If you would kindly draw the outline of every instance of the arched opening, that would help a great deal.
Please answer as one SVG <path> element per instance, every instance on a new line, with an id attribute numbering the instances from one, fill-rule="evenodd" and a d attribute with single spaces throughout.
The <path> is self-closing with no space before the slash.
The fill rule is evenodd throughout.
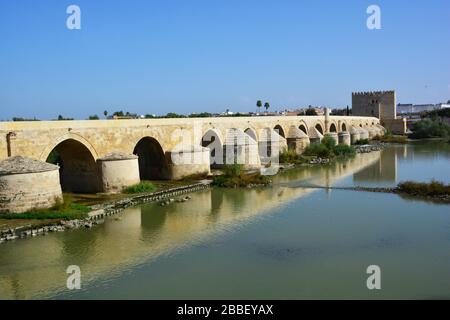
<path id="1" fill-rule="evenodd" d="M 247 128 L 244 132 L 252 138 L 253 140 L 257 141 L 257 138 L 255 130 L 254 130 L 251 128 Z"/>
<path id="2" fill-rule="evenodd" d="M 46 161 L 60 166 L 60 181 L 63 192 L 86 193 L 94 193 L 99 191 L 99 184 L 97 167 L 95 159 L 88 148 L 80 142 L 73 139 L 68 139 L 59 143 L 49 154 Z"/>
<path id="3" fill-rule="evenodd" d="M 212 168 L 216 168 L 223 164 L 223 145 L 220 138 L 219 134 L 216 130 L 210 129 L 203 135 L 201 143 L 202 147 L 210 148 L 210 165 Z"/>
<path id="4" fill-rule="evenodd" d="M 283 129 L 280 125 L 276 125 L 274 128 L 275 132 L 276 132 L 281 136 L 284 138 L 285 138 L 285 134 Z"/>
<path id="5" fill-rule="evenodd" d="M 342 131 L 346 132 L 347 131 L 347 127 L 345 123 L 342 123 L 341 130 Z"/>
<path id="6" fill-rule="evenodd" d="M 362 124 L 358 124 L 360 125 L 358 126 L 362 128 L 364 126 Z"/>
<path id="7" fill-rule="evenodd" d="M 323 136 L 324 132 L 324 131 L 321 125 L 320 124 L 316 124 L 315 128 L 321 133 L 319 134 L 322 134 Z"/>
<path id="8" fill-rule="evenodd" d="M 305 125 L 301 124 L 299 127 L 300 131 L 301 130 L 306 134 L 308 134 L 307 130 Z"/>
<path id="9" fill-rule="evenodd" d="M 330 132 L 337 132 L 337 129 L 335 124 L 333 122 L 330 126 Z"/>
<path id="10" fill-rule="evenodd" d="M 156 139 L 149 137 L 143 137 L 137 144 L 134 149 L 133 154 L 138 155 L 140 178 L 142 180 L 166 180 L 170 178 L 169 173 L 167 161 L 162 148 L 158 141 Z"/>

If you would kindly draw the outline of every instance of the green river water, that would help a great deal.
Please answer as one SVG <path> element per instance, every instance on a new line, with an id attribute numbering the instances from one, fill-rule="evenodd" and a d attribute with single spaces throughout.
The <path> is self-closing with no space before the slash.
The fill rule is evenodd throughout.
<path id="1" fill-rule="evenodd" d="M 450 298 L 450 206 L 403 198 L 397 195 L 335 190 L 331 191 L 300 188 L 304 183 L 325 186 L 393 186 L 404 180 L 428 181 L 433 178 L 450 184 L 450 145 L 441 143 L 418 143 L 388 147 L 384 151 L 358 155 L 353 159 L 323 167 L 301 168 L 287 171 L 277 175 L 271 188 L 244 190 L 214 189 L 191 194 L 191 201 L 162 207 L 155 203 L 130 208 L 92 229 L 68 231 L 35 238 L 0 244 L 0 299 L 102 299 L 126 298 L 131 299 L 352 299 L 379 299 Z M 368 290 L 366 269 L 370 264 L 381 267 L 381 290 Z M 81 290 L 68 290 L 66 268 L 70 265 L 78 265 L 81 270 Z"/>

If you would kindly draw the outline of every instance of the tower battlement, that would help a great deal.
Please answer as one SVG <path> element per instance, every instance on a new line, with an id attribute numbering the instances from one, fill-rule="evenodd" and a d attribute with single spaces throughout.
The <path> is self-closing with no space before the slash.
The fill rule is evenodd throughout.
<path id="1" fill-rule="evenodd" d="M 368 96 L 378 95 L 391 94 L 395 94 L 395 90 L 388 90 L 386 91 L 374 91 L 358 92 L 354 92 L 353 91 L 352 96 Z"/>

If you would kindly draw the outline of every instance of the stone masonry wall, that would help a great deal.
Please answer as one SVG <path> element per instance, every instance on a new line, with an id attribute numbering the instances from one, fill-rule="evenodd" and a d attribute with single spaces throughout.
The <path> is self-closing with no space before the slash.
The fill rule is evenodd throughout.
<path id="1" fill-rule="evenodd" d="M 44 172 L 6 175 L 0 176 L 0 213 L 20 213 L 28 211 L 32 209 L 48 208 L 53 206 L 58 198 L 62 201 L 62 193 L 60 183 L 58 170 Z"/>

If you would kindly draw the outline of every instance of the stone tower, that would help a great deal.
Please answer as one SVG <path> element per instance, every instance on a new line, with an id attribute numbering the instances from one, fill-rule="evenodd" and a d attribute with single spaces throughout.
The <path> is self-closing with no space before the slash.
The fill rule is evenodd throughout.
<path id="1" fill-rule="evenodd" d="M 355 116 L 370 116 L 379 118 L 382 125 L 393 132 L 399 134 L 403 134 L 407 133 L 407 126 L 406 119 L 397 118 L 397 110 L 396 93 L 394 89 L 390 91 L 357 92 L 352 93 L 352 114 Z"/>
<path id="2" fill-rule="evenodd" d="M 379 118 L 381 121 L 386 120 L 393 120 L 397 118 L 396 113 L 396 93 L 393 89 L 392 91 L 359 92 L 352 93 L 352 114 L 355 116 L 373 116 Z"/>

